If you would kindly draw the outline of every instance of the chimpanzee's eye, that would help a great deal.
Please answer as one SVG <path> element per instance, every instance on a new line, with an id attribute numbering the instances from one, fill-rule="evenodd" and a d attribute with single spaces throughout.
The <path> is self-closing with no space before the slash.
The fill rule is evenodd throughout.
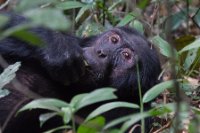
<path id="1" fill-rule="evenodd" d="M 114 34 L 113 36 L 112 34 L 109 38 L 110 41 L 114 44 L 118 43 L 120 38 L 119 37 L 118 35 Z"/>

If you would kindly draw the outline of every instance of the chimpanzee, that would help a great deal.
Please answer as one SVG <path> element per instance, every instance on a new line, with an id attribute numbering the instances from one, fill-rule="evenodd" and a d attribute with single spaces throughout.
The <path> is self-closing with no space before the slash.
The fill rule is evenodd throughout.
<path id="1" fill-rule="evenodd" d="M 32 94 L 28 95 L 23 91 L 29 91 L 40 96 L 57 98 L 68 101 L 75 95 L 80 93 L 87 92 L 103 87 L 113 87 L 117 89 L 116 96 L 117 94 L 119 100 L 137 103 L 139 102 L 138 94 L 137 75 L 136 64 L 138 64 L 142 91 L 143 93 L 156 84 L 158 76 L 160 72 L 160 64 L 155 50 L 143 35 L 142 35 L 132 28 L 126 27 L 117 27 L 109 30 L 99 35 L 83 38 L 81 38 L 38 26 L 27 30 L 40 38 L 44 44 L 43 46 L 37 46 L 22 40 L 14 36 L 8 37 L 0 41 L 0 53 L 8 63 L 12 63 L 17 61 L 21 61 L 22 65 L 17 73 L 17 78 L 25 87 L 20 90 L 8 85 L 11 94 L 0 99 L 0 123 L 4 133 L 36 133 L 41 132 L 54 127 L 58 126 L 57 122 L 50 123 L 45 129 L 45 124 L 41 129 L 38 120 L 39 113 L 36 111 L 32 113 L 28 111 L 21 113 L 16 117 L 14 117 L 18 109 L 35 97 Z M 12 14 L 5 14 L 10 17 L 9 23 L 4 26 L 4 29 L 28 22 L 29 20 L 21 16 L 10 13 Z M 123 114 L 123 112 L 118 112 L 115 114 Z"/>

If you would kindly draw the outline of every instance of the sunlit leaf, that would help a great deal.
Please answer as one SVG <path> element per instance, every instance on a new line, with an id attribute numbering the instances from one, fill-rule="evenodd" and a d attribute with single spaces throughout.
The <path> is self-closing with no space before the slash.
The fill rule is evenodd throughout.
<path id="1" fill-rule="evenodd" d="M 39 116 L 40 126 L 41 128 L 45 122 L 53 117 L 57 115 L 58 114 L 54 112 L 52 113 L 48 113 L 42 114 Z"/>
<path id="2" fill-rule="evenodd" d="M 79 126 L 78 131 L 77 133 L 95 133 L 100 132 L 103 127 L 105 124 L 105 118 L 101 117 L 98 117 L 94 119 L 89 121 L 85 122 Z"/>
<path id="3" fill-rule="evenodd" d="M 10 91 L 6 89 L 0 89 L 0 98 L 4 97 L 8 95 L 9 95 Z"/>
<path id="4" fill-rule="evenodd" d="M 89 4 L 94 2 L 94 0 L 81 0 L 81 2 Z"/>
<path id="5" fill-rule="evenodd" d="M 110 102 L 112 103 L 108 103 L 101 106 L 96 109 L 91 113 L 89 115 L 86 119 L 86 121 L 95 117 L 106 112 L 116 108 L 122 108 L 120 107 L 129 108 L 139 108 L 139 106 L 135 104 L 131 103 L 123 102 Z"/>
<path id="6" fill-rule="evenodd" d="M 9 18 L 3 15 L 0 15 L 0 29 L 2 27 L 8 22 Z"/>
<path id="7" fill-rule="evenodd" d="M 127 24 L 133 20 L 134 18 L 135 20 L 136 14 L 130 13 L 124 17 L 117 25 L 118 26 L 123 26 Z"/>
<path id="8" fill-rule="evenodd" d="M 104 28 L 101 24 L 93 23 L 95 22 L 85 21 L 84 24 L 82 24 L 76 32 L 76 35 L 82 37 L 86 37 L 99 34 L 103 32 L 104 30 L 105 32 L 105 26 Z"/>
<path id="9" fill-rule="evenodd" d="M 37 37 L 37 34 L 32 33 L 27 31 L 28 30 L 20 30 L 18 31 L 17 31 L 13 33 L 12 32 L 12 36 L 13 36 L 19 39 L 32 45 L 39 46 L 39 47 L 44 46 L 45 43 L 41 39 L 38 35 Z"/>
<path id="10" fill-rule="evenodd" d="M 140 0 L 137 5 L 139 8 L 143 9 L 148 5 L 149 1 L 150 0 Z"/>
<path id="11" fill-rule="evenodd" d="M 92 7 L 91 5 L 86 5 L 81 8 L 76 16 L 75 21 L 78 22 L 80 18 L 81 18 L 84 13 Z"/>
<path id="12" fill-rule="evenodd" d="M 20 0 L 20 2 L 19 0 L 15 9 L 15 11 L 20 12 L 22 12 L 29 9 L 37 8 L 37 10 L 40 6 L 52 3 L 56 3 L 56 1 L 54 0 Z"/>
<path id="13" fill-rule="evenodd" d="M 61 126 L 50 130 L 43 132 L 46 133 L 55 133 L 57 131 L 67 129 L 71 129 L 71 126 L 67 126 L 69 125 L 65 126 Z"/>
<path id="14" fill-rule="evenodd" d="M 161 83 L 154 86 L 145 93 L 143 97 L 143 102 L 146 103 L 152 100 L 158 96 L 160 94 L 166 89 L 173 88 L 174 86 L 175 80 L 168 80 L 170 81 L 166 81 Z"/>
<path id="15" fill-rule="evenodd" d="M 134 124 L 140 120 L 145 118 L 150 116 L 149 115 L 147 112 L 142 112 L 144 113 L 138 113 L 131 116 L 131 119 L 123 124 L 120 131 L 123 133 L 130 127 Z"/>
<path id="16" fill-rule="evenodd" d="M 113 127 L 126 121 L 132 118 L 130 117 L 133 115 L 126 115 L 128 116 L 123 116 L 119 118 L 113 120 L 104 126 L 104 128 L 105 130 Z"/>
<path id="17" fill-rule="evenodd" d="M 46 27 L 53 29 L 61 30 L 65 30 L 70 27 L 70 22 L 65 16 L 63 12 L 59 10 L 47 8 L 42 8 L 44 9 L 37 9 L 29 10 L 24 13 L 24 16 L 30 19 L 31 19 L 31 23 L 35 24 L 36 26 L 38 25 Z"/>
<path id="18" fill-rule="evenodd" d="M 70 103 L 70 105 L 76 109 L 78 104 L 79 104 L 82 99 L 87 95 L 89 94 L 87 93 L 83 93 L 85 94 L 79 94 L 73 97 Z"/>
<path id="19" fill-rule="evenodd" d="M 65 10 L 77 8 L 80 8 L 84 6 L 85 4 L 82 3 L 77 1 L 67 1 L 65 2 L 61 2 L 56 5 L 57 8 Z"/>
<path id="20" fill-rule="evenodd" d="M 198 54 L 197 54 L 199 50 L 197 49 L 193 49 L 189 51 L 188 51 L 184 64 L 183 63 L 184 70 L 189 70 L 189 69 L 195 60 Z"/>
<path id="21" fill-rule="evenodd" d="M 83 98 L 82 99 L 77 105 L 76 108 L 77 106 L 76 110 L 77 110 L 84 107 L 95 103 L 104 101 L 109 100 L 115 99 L 117 98 L 114 93 L 115 90 L 116 92 L 116 89 L 110 88 L 101 88 L 103 89 L 98 89 L 90 93 Z"/>
<path id="22" fill-rule="evenodd" d="M 161 54 L 162 54 L 167 57 L 176 58 L 177 60 L 177 55 L 178 57 L 177 52 L 174 48 L 173 49 L 170 45 L 170 44 L 159 36 L 156 36 L 152 38 L 152 40 L 153 44 L 157 46 L 159 49 Z"/>
<path id="23" fill-rule="evenodd" d="M 179 51 L 179 54 L 186 51 L 196 48 L 200 48 L 200 38 L 197 39 L 193 42 L 185 47 Z"/>
<path id="24" fill-rule="evenodd" d="M 17 70 L 18 70 L 21 65 L 21 63 L 19 62 L 14 63 L 16 64 L 10 65 L 5 69 L 4 70 L 1 74 L 0 77 L 0 89 L 1 89 L 12 80 L 13 80 L 16 75 L 17 74 L 15 74 Z"/>
<path id="25" fill-rule="evenodd" d="M 144 34 L 144 29 L 143 25 L 140 21 L 136 20 L 135 20 L 130 23 L 130 27 L 133 27 L 134 28 L 141 33 Z"/>
<path id="26" fill-rule="evenodd" d="M 73 114 L 72 110 L 73 112 L 72 108 L 68 107 L 63 107 L 61 108 L 62 114 L 62 116 L 64 124 L 67 124 L 71 119 Z"/>
<path id="27" fill-rule="evenodd" d="M 67 107 L 70 105 L 65 102 L 57 99 L 49 98 L 42 98 L 40 99 L 34 100 L 22 107 L 18 112 L 25 111 L 25 110 L 38 109 L 45 109 L 57 112 L 59 112 L 61 107 Z"/>
<path id="28" fill-rule="evenodd" d="M 198 8 L 195 14 L 194 19 L 194 20 L 199 27 L 200 27 L 200 10 Z M 198 12 L 197 13 L 197 11 L 198 11 Z"/>

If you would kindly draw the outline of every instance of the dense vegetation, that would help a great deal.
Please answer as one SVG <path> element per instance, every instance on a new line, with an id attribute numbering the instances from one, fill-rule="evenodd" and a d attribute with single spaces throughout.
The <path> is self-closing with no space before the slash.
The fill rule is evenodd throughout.
<path id="1" fill-rule="evenodd" d="M 195 133 L 200 132 L 200 53 L 200 2 L 197 0 L 187 0 L 183 1 L 175 0 L 141 0 L 139 1 L 133 0 L 75 0 L 71 1 L 67 0 L 20 0 L 17 4 L 9 0 L 0 6 L 1 10 L 13 10 L 33 20 L 29 24 L 22 25 L 6 30 L 0 30 L 0 39 L 4 38 L 11 35 L 30 42 L 34 45 L 39 43 L 40 39 L 26 31 L 27 28 L 41 25 L 55 30 L 68 31 L 82 37 L 100 33 L 112 27 L 128 25 L 136 29 L 147 36 L 154 46 L 156 46 L 160 54 L 161 63 L 163 70 L 160 76 L 161 83 L 153 87 L 141 98 L 140 105 L 136 105 L 131 103 L 123 103 L 115 102 L 103 105 L 92 112 L 87 118 L 79 127 L 75 127 L 74 120 L 74 113 L 83 107 L 101 101 L 115 98 L 112 88 L 107 88 L 86 94 L 81 94 L 73 98 L 70 103 L 54 99 L 41 99 L 33 101 L 20 110 L 21 111 L 32 108 L 38 108 L 47 109 L 52 112 L 40 116 L 41 125 L 53 116 L 58 115 L 63 118 L 63 126 L 48 131 L 48 133 L 61 129 L 69 129 L 79 133 L 97 133 L 108 129 L 112 129 L 112 133 L 122 132 L 134 123 L 148 117 L 153 117 L 155 121 L 150 132 L 156 133 L 161 132 L 166 133 L 170 132 L 175 133 L 182 132 Z M 142 105 L 151 101 L 152 103 L 152 108 L 145 112 L 141 109 L 140 113 L 124 116 L 105 125 L 105 121 L 103 117 L 97 117 L 102 113 L 118 107 L 142 108 Z M 20 63 L 16 63 L 5 70 L 0 76 L 0 98 L 9 95 L 9 91 L 3 88 L 5 84 L 11 81 L 14 77 Z M 4 26 L 8 19 L 0 14 L 0 29 Z M 120 129 L 111 128 L 118 123 L 124 123 Z M 94 97 L 102 96 L 105 92 L 106 96 L 99 99 L 93 100 Z M 87 125 L 93 124 L 97 125 L 92 127 Z M 141 126 L 144 133 L 144 125 Z M 135 126 L 130 129 L 134 130 Z M 0 64 L 3 64 L 1 60 Z"/>

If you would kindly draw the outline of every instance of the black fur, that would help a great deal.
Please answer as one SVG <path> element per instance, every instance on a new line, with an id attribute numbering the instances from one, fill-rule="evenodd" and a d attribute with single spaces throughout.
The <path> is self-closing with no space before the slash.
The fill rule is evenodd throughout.
<path id="1" fill-rule="evenodd" d="M 138 93 L 137 76 L 136 63 L 139 65 L 141 85 L 143 93 L 156 84 L 158 76 L 160 72 L 160 67 L 158 58 L 155 49 L 151 47 L 147 39 L 135 30 L 127 27 L 122 27 L 114 28 L 102 34 L 86 38 L 80 38 L 40 27 L 28 29 L 28 31 L 35 34 L 41 38 L 44 43 L 45 47 L 38 47 L 11 36 L 0 41 L 0 53 L 6 58 L 8 62 L 22 61 L 22 66 L 17 73 L 17 77 L 28 89 L 41 96 L 46 97 L 53 97 L 68 101 L 75 95 L 84 92 L 88 92 L 103 87 L 115 87 L 117 90 L 117 94 L 120 100 L 137 103 L 139 102 Z M 22 133 L 29 132 L 37 133 L 45 130 L 50 127 L 52 128 L 57 126 L 61 123 L 47 123 L 47 128 L 45 126 L 41 129 L 38 122 L 38 111 L 33 111 L 32 113 L 28 112 L 23 113 L 16 117 L 9 120 L 7 126 L 4 130 L 4 133 L 10 133 L 17 132 Z M 20 109 L 18 108 L 32 99 L 28 96 L 23 94 L 22 92 L 16 91 L 14 87 L 10 87 L 11 94 L 5 97 L 0 99 L 0 113 L 1 111 L 0 121 L 1 125 L 4 124 L 11 111 L 15 108 Z M 11 14 L 6 14 L 12 18 L 9 23 L 4 27 L 5 29 L 29 21 L 23 17 Z M 126 112 L 118 110 L 120 115 L 126 115 Z M 110 120 L 118 116 L 111 116 Z M 86 61 L 87 65 L 83 62 Z"/>

